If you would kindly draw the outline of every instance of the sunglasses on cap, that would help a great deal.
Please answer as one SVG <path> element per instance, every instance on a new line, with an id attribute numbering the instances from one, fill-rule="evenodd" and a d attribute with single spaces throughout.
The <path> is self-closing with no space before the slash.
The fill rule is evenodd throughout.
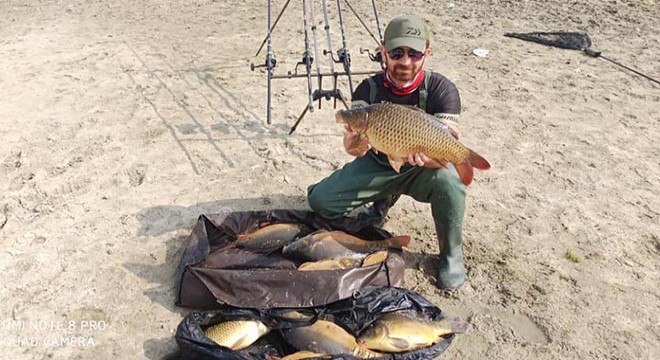
<path id="1" fill-rule="evenodd" d="M 389 57 L 394 60 L 398 60 L 402 58 L 406 53 L 406 52 L 407 51 L 402 48 L 398 47 L 387 52 Z M 409 58 L 413 61 L 417 61 L 421 60 L 424 56 L 424 52 L 422 52 L 412 49 L 408 49 L 407 54 Z"/>

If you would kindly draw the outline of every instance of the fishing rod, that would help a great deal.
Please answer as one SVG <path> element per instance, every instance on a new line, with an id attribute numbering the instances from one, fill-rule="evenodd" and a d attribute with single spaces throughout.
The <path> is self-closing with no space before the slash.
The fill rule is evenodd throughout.
<path id="1" fill-rule="evenodd" d="M 282 15 L 286 9 L 289 4 L 291 0 L 287 0 L 287 1 L 280 12 L 274 23 L 271 28 L 270 23 L 270 4 L 271 4 L 270 0 L 268 2 L 268 18 L 269 16 L 268 25 L 268 30 L 267 35 L 264 39 L 254 57 L 258 56 L 264 45 L 269 38 L 270 40 L 270 34 L 275 27 L 279 21 Z"/>
<path id="2" fill-rule="evenodd" d="M 312 23 L 311 30 L 312 28 L 312 33 L 314 44 L 314 55 L 317 59 L 316 64 L 317 75 L 318 81 L 318 89 L 322 89 L 322 78 L 321 74 L 320 61 L 318 61 L 318 56 L 319 56 L 317 36 L 316 29 L 316 24 L 314 8 L 314 0 L 310 0 L 310 18 Z M 321 100 L 319 97 L 318 102 L 318 108 L 321 109 Z"/>
<path id="3" fill-rule="evenodd" d="M 310 87 L 309 89 L 313 100 L 319 100 L 319 110 L 321 107 L 321 99 L 324 98 L 327 100 L 334 97 L 334 106 L 336 107 L 337 99 L 341 100 L 346 109 L 350 108 L 346 99 L 337 87 L 337 77 L 340 75 L 346 75 L 349 80 L 349 87 L 352 94 L 353 91 L 350 64 L 350 60 L 343 26 L 343 22 L 339 0 L 337 0 L 339 17 L 340 17 L 340 26 L 344 48 L 338 51 L 340 61 L 335 61 L 332 55 L 332 45 L 330 35 L 330 29 L 328 17 L 327 4 L 325 0 L 323 2 L 325 27 L 328 43 L 330 50 L 325 50 L 324 55 L 329 54 L 330 65 L 332 70 L 331 74 L 325 74 L 321 73 L 320 66 L 317 61 L 317 75 L 319 79 L 319 88 L 312 93 Z M 334 80 L 332 90 L 323 90 L 322 86 L 322 77 L 332 75 Z M 309 110 L 313 111 L 313 107 L 306 107 L 291 128 L 289 134 L 293 133 L 306 114 Z M 312 3 L 311 10 L 311 17 L 314 24 L 312 28 L 315 45 L 315 55 L 318 55 L 318 44 L 315 32 L 315 20 Z M 344 62 L 345 73 L 337 73 L 334 67 L 334 62 Z M 289 77 L 298 77 L 299 75 L 293 75 L 289 73 Z M 368 72 L 369 75 L 375 72 Z"/>
<path id="4" fill-rule="evenodd" d="M 348 1 L 349 0 L 344 0 L 344 1 L 349 8 L 359 21 L 362 25 L 364 28 L 376 43 L 376 45 L 380 46 L 382 44 L 381 43 L 369 29 L 365 23 L 362 19 L 357 13 Z"/>
<path id="5" fill-rule="evenodd" d="M 303 25 L 305 49 L 302 60 L 295 65 L 294 71 L 288 71 L 286 75 L 275 75 L 274 70 L 277 64 L 272 47 L 272 33 L 291 1 L 287 0 L 273 23 L 271 21 L 271 0 L 267 0 L 267 34 L 255 55 L 257 57 L 267 43 L 267 53 L 265 62 L 258 65 L 250 64 L 253 71 L 259 67 L 265 67 L 267 71 L 267 124 L 271 124 L 272 112 L 272 79 L 307 77 L 308 102 L 288 134 L 292 134 L 306 113 L 314 110 L 314 102 L 319 99 L 319 110 L 321 106 L 321 99 L 329 100 L 334 97 L 334 107 L 337 107 L 337 100 L 341 101 L 345 108 L 349 108 L 346 98 L 338 87 L 338 76 L 347 76 L 350 93 L 353 93 L 352 75 L 372 75 L 382 70 L 352 72 L 351 63 L 340 0 L 337 0 L 337 10 L 339 17 L 339 24 L 343 47 L 336 51 L 338 60 L 334 58 L 329 17 L 329 8 L 326 0 L 322 0 L 324 19 L 324 27 L 326 34 L 328 49 L 323 49 L 323 56 L 328 55 L 330 66 L 330 72 L 322 72 L 320 64 L 317 60 L 315 72 L 312 71 L 314 57 L 320 57 L 316 21 L 314 0 L 302 0 L 303 14 Z M 352 7 L 349 1 L 344 1 L 376 42 L 378 41 Z M 323 90 L 323 77 L 333 77 L 333 89 Z M 379 36 L 383 39 L 374 0 L 372 2 Z M 311 27 L 314 48 L 312 53 L 309 34 L 310 28 L 309 20 L 312 22 Z M 382 66 L 382 59 L 376 59 L 380 52 L 373 55 L 369 52 L 369 58 L 373 61 L 380 61 Z M 312 77 L 316 77 L 318 82 L 318 88 L 313 91 Z M 336 69 L 335 63 L 342 63 L 344 71 L 339 73 Z M 305 74 L 298 73 L 298 68 L 301 64 L 305 66 Z M 311 1 L 308 15 L 307 1 Z M 365 52 L 360 48 L 361 53 Z"/>
<path id="6" fill-rule="evenodd" d="M 382 33 L 378 14 L 375 2 L 375 0 L 372 0 L 372 7 L 374 12 L 374 16 L 379 37 L 380 40 L 379 45 L 382 46 L 384 40 L 383 33 Z M 382 69 L 385 69 L 385 64 L 383 60 L 382 55 L 380 51 L 377 51 L 377 52 L 372 60 L 373 61 L 375 61 L 379 62 Z"/>
<path id="7" fill-rule="evenodd" d="M 270 0 L 269 0 L 267 6 L 267 35 L 265 40 L 267 43 L 267 53 L 265 63 L 261 65 L 257 65 L 251 64 L 251 70 L 253 71 L 259 67 L 266 67 L 267 73 L 267 124 L 271 125 L 271 109 L 272 111 L 271 102 L 271 93 L 273 74 L 273 70 L 276 65 L 276 61 L 273 56 L 272 49 L 271 30 L 275 26 L 271 27 L 271 4 Z M 257 53 L 262 49 L 260 49 Z M 263 48 L 263 42 L 262 45 Z"/>
<path id="8" fill-rule="evenodd" d="M 271 30 L 270 32 L 271 12 L 270 1 L 268 2 L 267 21 L 267 27 L 269 28 L 267 36 L 268 36 L 267 47 L 267 55 L 266 59 L 267 69 L 267 89 L 268 93 L 267 100 L 267 123 L 270 124 L 271 122 L 271 111 L 272 109 L 271 105 L 272 81 L 272 70 L 275 65 L 273 58 L 272 49 Z"/>
<path id="9" fill-rule="evenodd" d="M 306 0 L 302 0 L 303 14 L 304 39 L 305 45 L 305 51 L 302 62 L 306 65 L 306 69 L 308 88 L 308 110 L 313 112 L 312 82 L 311 75 L 311 68 L 313 59 L 311 56 L 308 31 L 307 13 L 306 8 Z"/>
<path id="10" fill-rule="evenodd" d="M 380 47 L 383 41 L 383 36 L 380 27 L 379 19 L 377 13 L 377 11 L 374 0 L 372 0 L 372 5 L 374 12 L 375 16 L 376 24 L 378 30 L 380 41 L 376 39 L 375 35 L 371 32 L 365 23 L 362 19 L 357 13 L 348 1 L 349 0 L 344 0 L 347 5 L 352 12 L 375 42 L 376 42 L 377 46 L 375 52 L 372 54 L 370 49 L 360 48 L 360 53 L 367 53 L 370 59 L 375 62 L 379 62 L 382 69 L 384 69 L 385 65 L 383 61 L 382 55 L 380 52 Z"/>
<path id="11" fill-rule="evenodd" d="M 331 37 L 329 18 L 328 13 L 328 9 L 326 0 L 322 0 L 322 3 L 324 15 L 324 29 L 326 33 L 328 49 L 333 49 Z M 337 86 L 338 80 L 338 76 L 335 72 L 334 60 L 331 51 L 327 53 L 329 61 L 331 73 L 333 74 L 333 90 L 336 94 L 338 90 Z M 334 97 L 334 101 L 333 105 L 336 109 L 337 98 L 338 97 Z"/>
<path id="12" fill-rule="evenodd" d="M 657 80 L 651 77 L 631 68 L 616 61 L 608 58 L 602 55 L 601 52 L 590 48 L 588 48 L 584 50 L 584 51 L 587 55 L 596 58 L 601 58 L 610 62 L 614 64 L 622 67 L 634 73 L 660 85 L 660 81 Z"/>
<path id="13" fill-rule="evenodd" d="M 372 0 L 372 8 L 373 8 L 376 25 L 380 40 L 379 45 L 382 45 L 383 41 L 383 32 L 382 34 L 380 23 L 378 14 L 375 2 L 375 0 Z"/>
<path id="14" fill-rule="evenodd" d="M 337 8 L 339 19 L 342 42 L 343 47 L 338 50 L 338 54 L 339 62 L 343 62 L 344 70 L 346 72 L 348 79 L 350 94 L 353 94 L 353 88 L 351 72 L 350 65 L 350 55 L 345 34 L 345 30 L 344 26 L 342 13 L 341 8 L 341 1 L 337 0 Z"/>

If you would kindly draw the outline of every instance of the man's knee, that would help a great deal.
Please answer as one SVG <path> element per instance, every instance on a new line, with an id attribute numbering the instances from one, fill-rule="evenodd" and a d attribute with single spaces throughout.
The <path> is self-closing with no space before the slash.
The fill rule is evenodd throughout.
<path id="1" fill-rule="evenodd" d="M 316 212 L 321 209 L 323 208 L 323 200 L 321 195 L 320 197 L 320 191 L 315 191 L 316 187 L 317 189 L 318 184 L 313 184 L 315 185 L 310 185 L 307 190 L 307 197 L 308 203 L 312 210 Z"/>
<path id="2" fill-rule="evenodd" d="M 464 201 L 466 196 L 465 191 L 465 186 L 460 179 L 453 167 L 446 169 L 439 169 L 435 170 L 431 177 L 430 181 L 432 189 L 432 193 L 447 197 L 454 201 Z"/>
<path id="3" fill-rule="evenodd" d="M 425 169 L 420 177 L 416 179 L 414 186 L 417 189 L 413 192 L 413 196 L 417 201 L 436 203 L 460 203 L 465 201 L 465 188 L 453 167 L 451 166 L 446 169 Z"/>
<path id="4" fill-rule="evenodd" d="M 308 187 L 307 193 L 307 197 L 308 203 L 311 209 L 316 213 L 323 217 L 328 218 L 335 218 L 342 215 L 337 213 L 330 208 L 330 204 L 328 200 L 328 196 L 320 189 L 318 187 L 319 183 Z"/>

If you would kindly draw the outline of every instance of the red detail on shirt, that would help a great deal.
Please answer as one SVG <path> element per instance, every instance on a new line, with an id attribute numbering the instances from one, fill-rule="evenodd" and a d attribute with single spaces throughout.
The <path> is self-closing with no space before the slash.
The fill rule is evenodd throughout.
<path id="1" fill-rule="evenodd" d="M 389 71 L 385 71 L 384 82 L 384 87 L 390 90 L 394 94 L 400 96 L 408 95 L 414 92 L 422 83 L 424 79 L 424 69 L 420 70 L 409 84 L 409 85 L 401 87 L 397 87 L 391 79 Z"/>

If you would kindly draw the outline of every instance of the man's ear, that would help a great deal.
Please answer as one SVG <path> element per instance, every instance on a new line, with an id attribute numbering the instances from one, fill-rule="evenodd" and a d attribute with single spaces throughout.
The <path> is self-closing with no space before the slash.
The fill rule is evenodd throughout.
<path id="1" fill-rule="evenodd" d="M 427 48 L 425 51 L 425 56 L 430 57 L 432 55 L 432 51 L 431 48 Z"/>
<path id="2" fill-rule="evenodd" d="M 383 44 L 380 48 L 382 59 L 385 60 L 387 59 L 386 56 L 387 51 L 386 50 L 384 45 Z"/>

